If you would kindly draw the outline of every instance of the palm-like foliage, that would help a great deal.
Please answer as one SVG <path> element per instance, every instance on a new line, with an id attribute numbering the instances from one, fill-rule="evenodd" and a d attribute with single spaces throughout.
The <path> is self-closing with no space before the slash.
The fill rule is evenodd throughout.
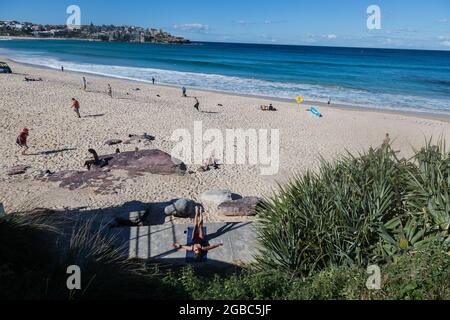
<path id="1" fill-rule="evenodd" d="M 272 199 L 268 199 L 260 211 L 260 222 L 258 226 L 259 239 L 262 247 L 258 260 L 261 267 L 276 268 L 291 274 L 309 275 L 330 265 L 361 265 L 388 259 L 437 237 L 448 236 L 449 214 L 449 158 L 445 151 L 444 145 L 436 146 L 429 144 L 410 161 L 397 159 L 392 149 L 388 145 L 377 150 L 371 149 L 365 154 L 355 157 L 349 154 L 334 163 L 323 161 L 319 170 L 295 178 L 276 195 Z"/>

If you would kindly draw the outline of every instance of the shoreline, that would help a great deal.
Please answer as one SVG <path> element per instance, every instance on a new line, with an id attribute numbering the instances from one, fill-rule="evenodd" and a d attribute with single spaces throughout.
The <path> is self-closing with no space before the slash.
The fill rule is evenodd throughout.
<path id="1" fill-rule="evenodd" d="M 450 115 L 435 113 L 431 113 L 408 110 L 397 110 L 386 108 L 382 108 L 355 106 L 339 104 L 333 104 L 329 105 L 326 103 L 317 101 L 305 100 L 301 106 L 317 106 L 325 109 L 326 110 L 332 109 L 345 110 L 349 110 L 361 112 L 366 112 L 385 113 L 389 114 L 421 118 L 431 120 L 436 120 L 450 123 Z M 296 101 L 292 99 L 254 95 L 238 93 L 209 89 L 193 87 L 187 87 L 189 89 L 207 93 L 216 93 L 231 96 L 249 98 L 255 98 L 263 100 L 267 102 L 273 102 L 292 103 L 296 105 Z M 151 82 L 146 80 L 132 79 L 123 77 L 99 74 L 82 71 L 65 70 L 65 72 L 70 73 L 84 75 L 88 75 L 110 79 L 140 83 L 151 84 Z M 46 66 L 37 65 L 29 63 L 17 62 L 8 58 L 0 56 L 3 61 L 39 69 L 57 71 L 58 69 Z M 154 86 L 168 87 L 169 88 L 180 89 L 180 87 L 172 84 L 159 83 Z M 88 40 L 78 39 L 82 41 L 90 41 Z M 69 40 L 67 39 L 59 39 L 62 40 Z"/>

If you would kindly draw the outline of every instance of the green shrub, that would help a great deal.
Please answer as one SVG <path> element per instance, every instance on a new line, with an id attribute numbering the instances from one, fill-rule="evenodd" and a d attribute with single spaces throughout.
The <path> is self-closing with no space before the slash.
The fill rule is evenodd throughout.
<path id="1" fill-rule="evenodd" d="M 268 200 L 259 212 L 258 236 L 262 249 L 257 259 L 261 267 L 269 270 L 274 268 L 289 274 L 307 276 L 333 265 L 364 266 L 370 263 L 382 263 L 430 241 L 449 239 L 449 157 L 441 143 L 439 147 L 427 144 L 412 160 L 397 159 L 395 152 L 388 145 L 376 150 L 371 149 L 365 154 L 355 157 L 351 155 L 345 156 L 333 163 L 323 161 L 318 172 L 308 172 L 302 176 L 298 176 L 272 198 Z M 427 213 L 422 212 L 425 206 Z"/>

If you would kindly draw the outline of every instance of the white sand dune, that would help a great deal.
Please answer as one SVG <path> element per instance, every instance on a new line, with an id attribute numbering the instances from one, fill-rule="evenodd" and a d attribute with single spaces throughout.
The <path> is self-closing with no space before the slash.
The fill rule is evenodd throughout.
<path id="1" fill-rule="evenodd" d="M 450 125 L 447 119 L 422 118 L 418 116 L 366 110 L 346 110 L 330 107 L 320 107 L 324 117 L 320 119 L 305 111 L 308 107 L 303 105 L 300 111 L 295 103 L 282 102 L 202 91 L 190 90 L 188 94 L 199 98 L 204 113 L 196 112 L 192 98 L 181 98 L 181 89 L 87 75 L 89 84 L 87 93 L 82 90 L 81 74 L 62 72 L 10 63 L 15 73 L 11 75 L 0 74 L 0 200 L 8 212 L 36 208 L 82 208 L 93 209 L 120 206 L 129 201 L 162 202 L 181 197 L 197 200 L 202 192 L 216 188 L 226 188 L 245 196 L 266 196 L 277 188 L 276 182 L 282 182 L 292 176 L 293 172 L 300 172 L 317 167 L 319 156 L 332 159 L 346 150 L 357 152 L 381 145 L 387 131 L 391 134 L 394 148 L 401 150 L 403 156 L 411 155 L 412 147 L 420 147 L 427 137 L 443 137 L 450 142 Z M 157 148 L 170 153 L 175 144 L 170 138 L 174 130 L 181 128 L 193 130 L 194 121 L 202 121 L 204 128 L 233 129 L 280 129 L 280 170 L 277 175 L 269 177 L 261 176 L 257 167 L 246 165 L 225 165 L 219 170 L 179 177 L 146 175 L 126 182 L 122 189 L 113 194 L 98 194 L 92 189 L 69 190 L 60 188 L 54 184 L 36 181 L 33 177 L 42 171 L 83 170 L 82 166 L 88 155 L 87 148 L 95 148 L 99 154 L 112 154 L 117 147 L 103 145 L 106 140 L 115 138 L 124 139 L 130 134 L 141 134 L 145 132 L 157 138 L 150 146 L 130 144 L 117 146 L 123 151 L 148 148 Z M 22 156 L 14 142 L 20 130 L 25 127 L 31 128 L 29 142 L 31 155 Z M 22 163 L 31 167 L 25 175 L 9 177 L 4 172 L 9 168 Z M 72 96 L 80 101 L 83 118 L 78 120 L 70 107 Z M 259 105 L 272 103 L 278 108 L 278 112 L 261 112 L 256 109 Z M 207 221 L 222 221 L 215 210 L 207 207 Z M 24 75 L 43 78 L 43 82 L 24 82 Z M 108 82 L 112 85 L 115 97 L 111 99 L 106 94 Z M 41 152 L 56 151 L 55 153 L 41 154 Z M 189 166 L 195 172 L 198 166 Z"/>

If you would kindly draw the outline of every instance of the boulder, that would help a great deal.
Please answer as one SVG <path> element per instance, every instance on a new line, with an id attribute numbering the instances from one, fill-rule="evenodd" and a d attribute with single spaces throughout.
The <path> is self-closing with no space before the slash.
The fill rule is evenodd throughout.
<path id="1" fill-rule="evenodd" d="M 171 204 L 172 205 L 167 206 L 164 210 L 166 216 L 174 216 L 180 218 L 188 218 L 193 216 L 194 214 L 194 210 L 195 206 L 194 202 L 191 201 L 187 199 L 179 199 L 175 201 Z"/>
<path id="2" fill-rule="evenodd" d="M 72 170 L 60 171 L 49 175 L 41 174 L 35 178 L 39 180 L 49 182 L 58 182 L 60 187 L 67 188 L 73 190 L 86 187 L 92 187 L 97 188 L 97 191 L 102 193 L 117 190 L 121 188 L 124 181 L 128 178 L 133 178 L 141 176 L 145 174 L 185 176 L 187 170 L 186 166 L 183 162 L 160 150 L 148 150 L 125 152 L 103 156 L 99 156 L 98 163 L 94 163 L 91 167 L 89 171 L 76 171 Z M 119 171 L 119 174 L 114 173 Z"/>
<path id="3" fill-rule="evenodd" d="M 12 167 L 7 171 L 7 175 L 10 176 L 18 175 L 26 173 L 26 172 L 29 167 L 30 166 L 19 165 L 17 166 Z"/>
<path id="4" fill-rule="evenodd" d="M 112 140 L 107 140 L 105 143 L 105 145 L 111 146 L 120 144 L 124 141 L 117 139 L 110 139 Z"/>
<path id="5" fill-rule="evenodd" d="M 213 204 L 217 206 L 225 202 L 234 200 L 233 199 L 231 190 L 211 190 L 203 193 L 200 197 L 203 203 L 204 202 Z"/>
<path id="6" fill-rule="evenodd" d="M 263 200 L 257 197 L 246 197 L 241 199 L 232 201 L 228 201 L 223 203 L 219 205 L 218 209 L 220 214 L 230 217 L 235 216 L 256 216 L 256 209 L 258 205 L 262 203 Z"/>

